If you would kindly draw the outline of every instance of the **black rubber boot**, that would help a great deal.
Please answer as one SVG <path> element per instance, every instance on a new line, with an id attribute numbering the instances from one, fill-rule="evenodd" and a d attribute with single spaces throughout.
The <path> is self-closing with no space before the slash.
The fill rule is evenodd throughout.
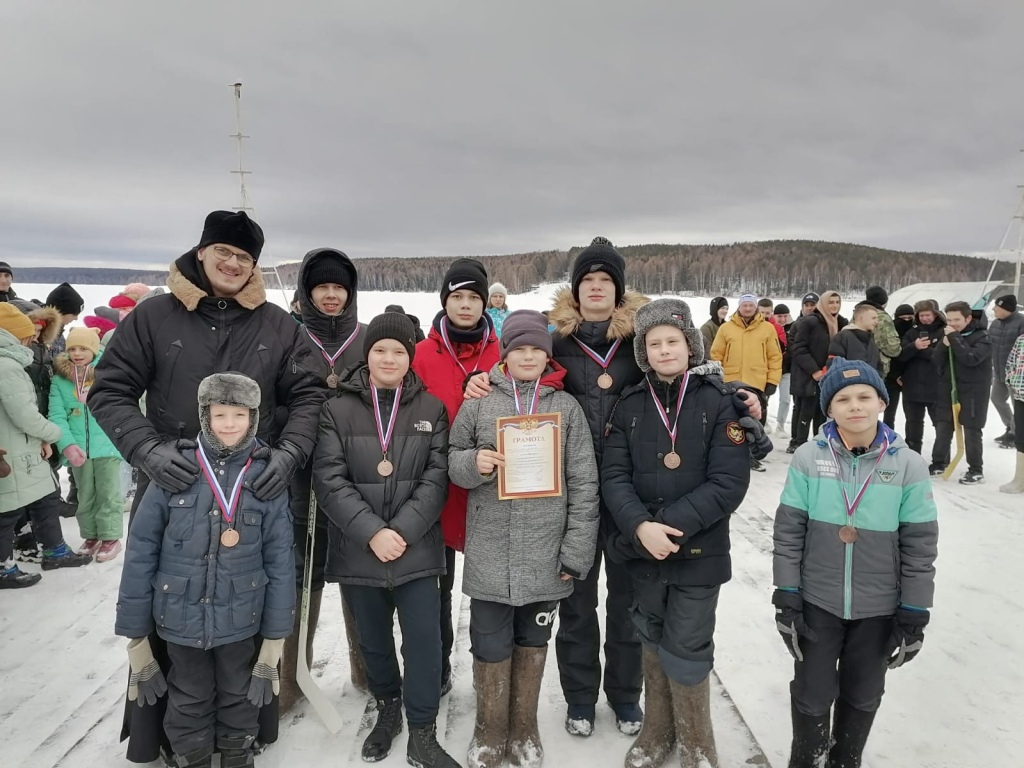
<path id="1" fill-rule="evenodd" d="M 387 699 L 383 698 L 377 699 L 377 722 L 363 743 L 361 752 L 363 760 L 367 762 L 377 762 L 386 758 L 390 753 L 394 738 L 403 730 L 402 701 L 400 696 Z"/>
<path id="2" fill-rule="evenodd" d="M 248 736 L 232 737 L 218 738 L 217 744 L 221 757 L 220 764 L 221 768 L 248 768 L 254 765 L 254 755 L 252 748 L 254 737 Z"/>
<path id="3" fill-rule="evenodd" d="M 832 736 L 833 745 L 829 752 L 828 768 L 861 768 L 862 756 L 876 713 L 859 710 L 852 707 L 840 700 L 836 702 L 834 723 Z"/>
<path id="4" fill-rule="evenodd" d="M 436 723 L 428 726 L 416 728 L 410 726 L 407 750 L 407 762 L 416 768 L 460 768 L 459 763 L 446 752 L 437 741 L 436 730 Z"/>
<path id="5" fill-rule="evenodd" d="M 829 714 L 818 716 L 807 715 L 800 712 L 794 703 L 791 703 L 793 730 L 793 738 L 788 768 L 817 768 L 820 764 L 821 759 L 826 755 L 829 747 L 829 730 L 830 718 Z"/>

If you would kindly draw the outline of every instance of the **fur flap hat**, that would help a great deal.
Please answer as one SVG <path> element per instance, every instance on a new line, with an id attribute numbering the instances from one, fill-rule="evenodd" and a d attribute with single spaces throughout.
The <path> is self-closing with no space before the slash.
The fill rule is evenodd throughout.
<path id="1" fill-rule="evenodd" d="M 90 351 L 94 358 L 98 355 L 100 343 L 100 338 L 99 331 L 90 327 L 79 327 L 72 328 L 67 335 L 65 347 L 69 350 L 74 347 L 81 347 Z"/>
<path id="2" fill-rule="evenodd" d="M 259 421 L 259 411 L 262 395 L 258 382 L 240 373 L 226 372 L 213 374 L 201 380 L 198 391 L 198 401 L 201 430 L 209 445 L 222 454 L 233 453 L 247 447 L 257 432 Z M 241 440 L 229 449 L 213 434 L 210 424 L 210 405 L 227 405 L 250 409 L 250 421 L 248 430 Z"/>
<path id="3" fill-rule="evenodd" d="M 694 325 L 690 308 L 686 302 L 676 298 L 666 298 L 656 300 L 644 305 L 637 310 L 635 322 L 634 354 L 638 365 L 645 374 L 651 370 L 646 350 L 646 334 L 653 328 L 659 325 L 668 325 L 678 328 L 684 333 L 689 349 L 689 368 L 705 363 L 706 359 L 702 334 Z"/>
<path id="4" fill-rule="evenodd" d="M 202 235 L 196 248 L 200 249 L 209 245 L 221 243 L 243 250 L 252 256 L 254 261 L 258 261 L 264 242 L 264 234 L 260 226 L 243 211 L 233 212 L 218 210 L 210 213 L 206 218 Z"/>
<path id="5" fill-rule="evenodd" d="M 876 285 L 867 288 L 865 298 L 867 302 L 883 308 L 888 304 L 888 294 L 883 287 Z"/>

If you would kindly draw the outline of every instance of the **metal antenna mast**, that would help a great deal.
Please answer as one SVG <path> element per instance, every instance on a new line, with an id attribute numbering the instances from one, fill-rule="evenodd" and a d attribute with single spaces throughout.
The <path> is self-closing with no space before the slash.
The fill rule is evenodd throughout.
<path id="1" fill-rule="evenodd" d="M 1021 192 L 1021 196 L 1016 209 L 1008 224 L 1001 241 L 996 258 L 994 259 L 989 273 L 987 282 L 991 281 L 998 260 L 998 254 L 1016 252 L 1016 263 L 1014 283 L 1015 289 L 1015 294 L 1019 297 L 1024 294 L 1024 287 L 1022 287 L 1022 261 L 1024 261 L 1024 185 L 1016 185 Z"/>

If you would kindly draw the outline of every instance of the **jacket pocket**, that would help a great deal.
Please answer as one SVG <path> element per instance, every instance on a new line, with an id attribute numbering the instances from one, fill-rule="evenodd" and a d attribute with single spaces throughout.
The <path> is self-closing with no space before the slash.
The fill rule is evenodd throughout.
<path id="1" fill-rule="evenodd" d="M 236 526 L 239 531 L 241 545 L 259 545 L 261 541 L 262 518 L 263 516 L 262 512 L 243 511 L 240 512 L 240 521 Z"/>
<path id="2" fill-rule="evenodd" d="M 153 607 L 153 613 L 155 624 L 166 629 L 179 632 L 184 629 L 188 586 L 190 579 L 182 576 L 158 573 L 153 582 L 155 597 Z"/>
<path id="3" fill-rule="evenodd" d="M 197 493 L 172 494 L 169 500 L 169 509 L 168 524 L 166 530 L 166 536 L 170 539 L 176 541 L 185 541 L 191 538 L 193 531 L 196 517 Z"/>
<path id="4" fill-rule="evenodd" d="M 237 576 L 232 579 L 232 597 L 231 606 L 232 628 L 236 630 L 240 630 L 252 627 L 259 627 L 261 620 L 265 597 L 265 588 L 269 581 L 264 571 L 260 570 L 241 576 Z"/>

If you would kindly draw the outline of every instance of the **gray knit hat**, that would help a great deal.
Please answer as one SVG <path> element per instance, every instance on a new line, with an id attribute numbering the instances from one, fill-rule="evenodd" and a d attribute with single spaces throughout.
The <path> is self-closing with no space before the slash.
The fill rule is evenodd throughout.
<path id="1" fill-rule="evenodd" d="M 635 316 L 634 354 L 639 367 L 646 373 L 651 370 L 646 351 L 645 337 L 648 331 L 659 325 L 671 325 L 683 331 L 689 347 L 689 367 L 706 363 L 706 356 L 702 335 L 693 322 L 691 312 L 687 303 L 679 299 L 666 298 L 653 301 L 640 307 Z"/>
<path id="2" fill-rule="evenodd" d="M 213 374 L 201 380 L 198 391 L 198 399 L 200 423 L 203 434 L 212 447 L 222 452 L 228 450 L 216 437 L 210 429 L 210 405 L 227 405 L 248 408 L 250 412 L 250 424 L 246 435 L 231 450 L 241 449 L 246 446 L 257 432 L 259 420 L 259 411 L 262 395 L 258 382 L 240 373 L 227 372 Z"/>
<path id="3" fill-rule="evenodd" d="M 507 316 L 502 327 L 501 343 L 501 357 L 503 361 L 511 350 L 524 346 L 533 346 L 545 351 L 549 358 L 552 356 L 552 341 L 548 326 L 548 321 L 540 312 L 533 310 L 516 310 Z"/>

